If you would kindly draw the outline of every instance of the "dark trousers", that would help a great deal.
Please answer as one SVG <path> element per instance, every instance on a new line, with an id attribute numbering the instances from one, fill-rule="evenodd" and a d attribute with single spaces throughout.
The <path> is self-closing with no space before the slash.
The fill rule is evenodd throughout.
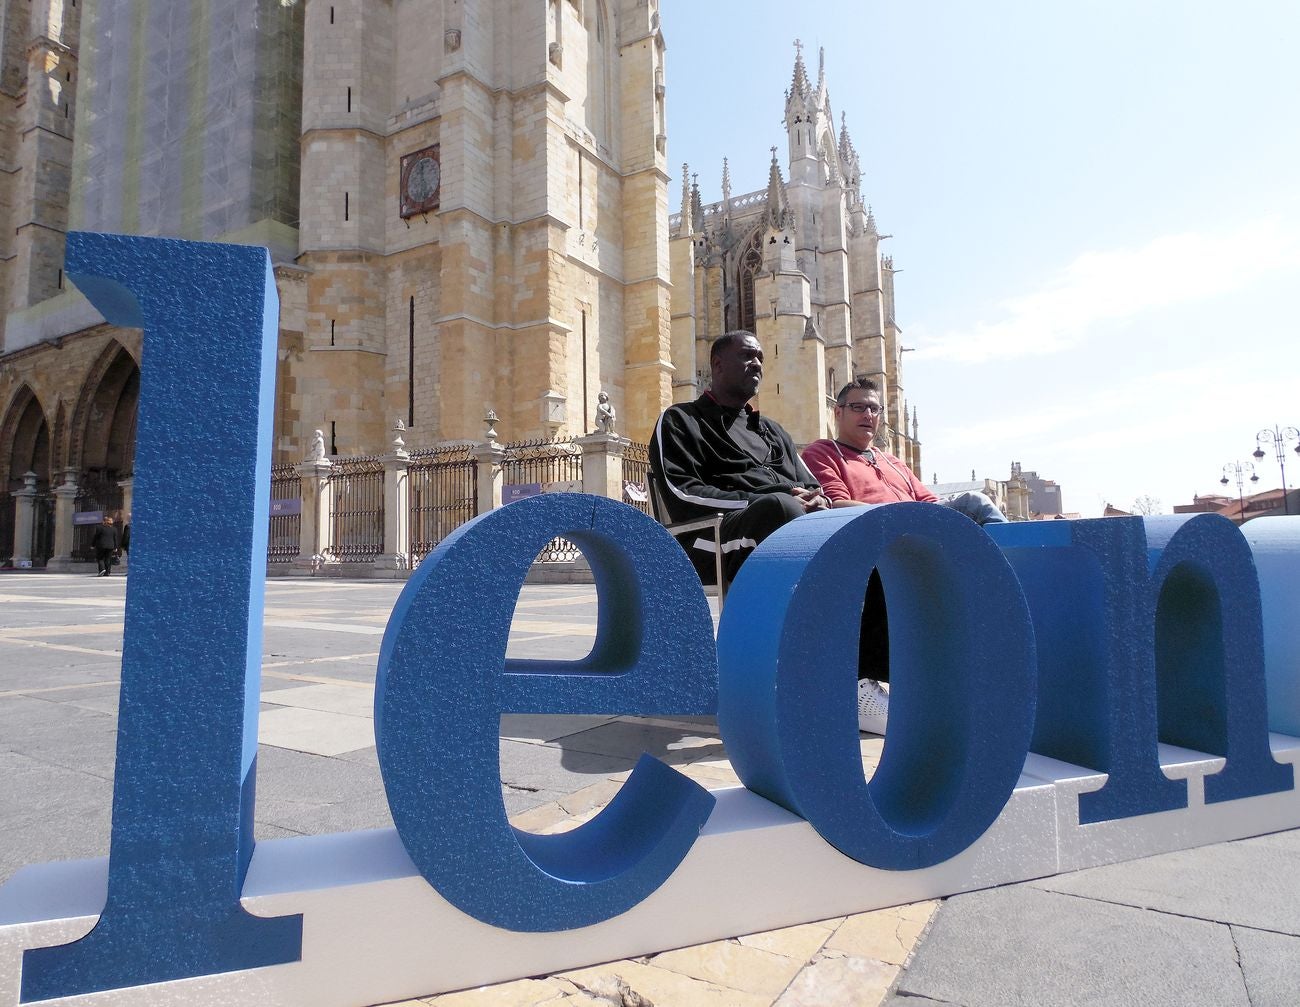
<path id="1" fill-rule="evenodd" d="M 723 518 L 720 529 L 724 556 L 723 569 L 728 582 L 734 579 L 741 565 L 759 543 L 783 525 L 805 513 L 802 503 L 791 494 L 775 493 L 760 497 L 742 510 L 730 512 Z"/>
<path id="2" fill-rule="evenodd" d="M 735 577 L 741 565 L 759 543 L 783 525 L 805 513 L 802 505 L 793 495 L 771 494 L 760 498 L 742 510 L 727 513 L 720 526 L 724 552 L 724 575 L 729 582 Z M 858 679 L 868 678 L 887 683 L 889 679 L 889 657 L 887 615 L 883 584 L 877 571 L 873 570 L 868 580 L 861 620 L 858 667 Z M 701 556 L 700 551 L 688 549 L 695 559 Z M 703 561 L 698 563 L 702 576 L 706 575 Z"/>
<path id="3" fill-rule="evenodd" d="M 887 617 L 884 589 L 878 571 L 873 569 L 868 582 L 861 622 L 858 674 L 858 679 L 869 678 L 882 682 L 889 682 L 889 651 Z"/>
<path id="4" fill-rule="evenodd" d="M 112 560 L 115 550 L 111 549 L 101 549 L 96 549 L 97 571 L 102 574 L 106 574 L 111 573 L 112 565 Z"/>

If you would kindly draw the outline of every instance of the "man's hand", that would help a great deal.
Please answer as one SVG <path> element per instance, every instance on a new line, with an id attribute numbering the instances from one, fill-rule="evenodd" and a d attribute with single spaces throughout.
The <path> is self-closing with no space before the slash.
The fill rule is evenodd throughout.
<path id="1" fill-rule="evenodd" d="M 819 491 L 806 489 L 798 486 L 791 487 L 791 493 L 803 504 L 805 513 L 815 511 L 829 509 L 831 505 L 829 500 Z"/>

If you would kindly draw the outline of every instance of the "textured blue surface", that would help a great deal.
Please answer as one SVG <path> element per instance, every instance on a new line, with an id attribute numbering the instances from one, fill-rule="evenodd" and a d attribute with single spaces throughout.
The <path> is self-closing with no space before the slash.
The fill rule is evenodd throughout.
<path id="1" fill-rule="evenodd" d="M 1250 547 L 1259 575 L 1270 730 L 1300 738 L 1300 615 L 1297 611 L 1297 601 L 1300 597 L 1300 517 L 1282 517 L 1257 518 L 1242 526 L 1241 531 Z"/>
<path id="2" fill-rule="evenodd" d="M 1224 773 L 1206 780 L 1207 799 L 1218 800 L 1289 788 L 1290 771 L 1274 764 L 1268 752 L 1264 718 L 1258 583 L 1247 550 L 1233 526 L 1220 517 L 1122 518 L 996 526 L 987 531 L 1003 548 L 1020 579 L 1032 610 L 1039 657 L 1039 711 L 1032 750 L 1110 774 L 1102 790 L 1080 795 L 1080 821 L 1086 823 L 1186 807 L 1186 782 L 1167 778 L 1158 766 L 1158 740 L 1229 757 Z"/>
<path id="3" fill-rule="evenodd" d="M 1270 752 L 1259 579 L 1250 549 L 1236 525 L 1219 515 L 1144 518 L 1155 608 L 1155 660 L 1160 741 L 1227 758 L 1223 770 L 1204 779 L 1207 804 L 1290 790 L 1294 787 L 1294 767 L 1277 763 Z"/>
<path id="4" fill-rule="evenodd" d="M 73 944 L 28 951 L 23 958 L 22 999 L 37 1000 L 294 961 L 301 955 L 301 916 L 259 919 L 241 909 L 239 896 L 251 849 L 269 486 L 270 431 L 279 303 L 265 249 L 73 232 L 67 238 L 67 274 L 112 324 L 144 327 L 132 521 L 131 572 L 127 592 L 107 905 L 92 933 Z"/>
<path id="5" fill-rule="evenodd" d="M 1032 751 L 1110 774 L 1102 790 L 1079 795 L 1081 824 L 1186 807 L 1186 781 L 1168 779 L 1159 768 L 1153 635 L 1155 594 L 1151 591 L 1144 528 L 1141 518 L 1110 518 L 1093 520 L 1036 522 L 989 526 L 985 530 L 1002 548 L 1020 580 L 1032 614 L 1039 663 L 1038 712 Z"/>
<path id="6" fill-rule="evenodd" d="M 978 525 L 945 507 L 908 503 L 869 508 L 842 509 L 801 517 L 766 540 L 746 562 L 731 589 L 719 628 L 719 720 L 731 762 L 747 787 L 807 819 L 824 839 L 857 861 L 885 869 L 917 869 L 945 861 L 973 843 L 998 816 L 1014 788 L 1028 750 L 1035 707 L 1034 650 L 1028 609 L 1007 561 Z M 879 766 L 868 786 L 862 773 L 855 707 L 858 637 L 866 584 L 873 567 L 879 569 L 887 598 L 891 692 L 888 732 Z"/>
<path id="7" fill-rule="evenodd" d="M 394 822 L 412 860 L 428 882 L 460 910 L 495 926 L 522 931 L 556 931 L 589 925 L 627 911 L 660 886 L 693 845 L 715 801 L 705 789 L 646 755 L 612 803 L 592 821 L 563 835 L 538 836 L 515 829 L 507 822 L 499 773 L 499 717 L 505 712 L 665 715 L 707 714 L 716 710 L 717 672 L 710 617 L 704 596 L 685 553 L 661 526 L 631 507 L 601 498 L 566 494 L 531 497 L 480 516 L 452 533 L 420 566 L 399 597 L 383 639 L 376 686 L 375 726 L 380 766 Z M 576 662 L 506 661 L 505 650 L 516 599 L 533 558 L 557 534 L 577 543 L 592 566 L 599 597 L 597 637 L 589 656 Z"/>

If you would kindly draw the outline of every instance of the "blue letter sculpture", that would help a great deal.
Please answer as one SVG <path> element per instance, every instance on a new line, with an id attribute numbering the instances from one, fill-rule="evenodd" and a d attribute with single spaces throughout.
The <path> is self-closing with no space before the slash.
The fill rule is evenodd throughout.
<path id="1" fill-rule="evenodd" d="M 612 803 L 592 821 L 562 836 L 536 835 L 513 828 L 506 819 L 499 774 L 499 717 L 502 712 L 708 715 L 716 709 L 716 658 L 707 603 L 683 551 L 660 526 L 631 507 L 594 496 L 546 495 L 523 500 L 484 515 L 456 530 L 418 567 L 396 604 L 381 649 L 375 701 L 375 725 L 380 765 L 393 818 L 407 851 L 425 879 L 459 909 L 496 926 L 523 931 L 551 931 L 587 926 L 626 911 L 659 887 L 691 848 L 715 802 L 707 790 L 646 754 Z M 515 601 L 537 552 L 557 534 L 576 542 L 591 563 L 599 598 L 597 635 L 591 654 L 575 663 L 506 660 L 505 653 Z"/>
<path id="2" fill-rule="evenodd" d="M 1238 528 L 1222 516 L 1203 514 L 1194 516 L 1146 518 L 1145 529 L 1155 608 L 1154 644 L 1159 735 L 1161 741 L 1226 758 L 1223 770 L 1204 779 L 1207 804 L 1293 789 L 1293 766 L 1276 763 L 1270 751 L 1259 577 L 1249 547 Z"/>
<path id="3" fill-rule="evenodd" d="M 72 944 L 28 951 L 23 958 L 22 1000 L 33 1001 L 295 961 L 301 954 L 301 916 L 262 919 L 244 912 L 238 899 L 253 847 L 252 827 L 268 513 L 270 438 L 278 307 L 268 253 L 256 248 L 73 232 L 67 243 L 67 274 L 111 323 L 144 328 L 137 435 L 131 578 L 127 594 L 107 904 L 92 933 Z M 195 529 L 223 546 L 219 564 L 195 548 Z"/>
<path id="4" fill-rule="evenodd" d="M 719 626 L 719 720 L 733 764 L 746 787 L 804 817 L 830 844 L 861 863 L 892 870 L 924 868 L 950 858 L 977 840 L 1001 812 L 1022 771 L 1033 724 L 1035 681 L 1034 647 L 1027 606 L 1009 566 L 979 526 L 952 510 L 921 503 L 817 513 L 788 524 L 762 544 L 740 570 Z M 891 696 L 889 731 L 877 772 L 868 786 L 862 774 L 854 703 L 860 619 L 871 569 L 879 568 L 887 592 Z"/>
<path id="5" fill-rule="evenodd" d="M 1084 824 L 1186 807 L 1186 781 L 1169 779 L 1160 768 L 1157 743 L 1162 741 L 1229 757 L 1223 772 L 1206 779 L 1207 802 L 1291 789 L 1291 770 L 1274 763 L 1268 749 L 1263 683 L 1259 588 L 1249 551 L 1237 530 L 1221 517 L 1205 515 L 1192 518 L 1120 518 L 991 526 L 987 530 L 1005 551 L 1029 600 L 1039 654 L 1039 707 L 1033 751 L 1108 773 L 1103 789 L 1079 795 L 1079 820 Z"/>

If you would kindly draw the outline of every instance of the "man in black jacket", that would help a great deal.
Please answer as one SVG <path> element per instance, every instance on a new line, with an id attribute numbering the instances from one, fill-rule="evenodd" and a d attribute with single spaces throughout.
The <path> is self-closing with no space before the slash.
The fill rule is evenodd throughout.
<path id="1" fill-rule="evenodd" d="M 830 506 L 819 485 L 803 463 L 788 432 L 747 405 L 763 379 L 763 350 L 753 333 L 736 329 L 717 338 L 710 349 L 711 388 L 693 402 L 670 406 L 660 417 L 650 443 L 650 464 L 662 486 L 669 515 L 676 522 L 721 512 L 725 514 L 721 527 L 725 577 L 730 581 L 753 548 L 779 527 L 802 514 Z M 682 543 L 698 568 L 711 566 L 712 541 L 689 534 Z"/>
<path id="2" fill-rule="evenodd" d="M 98 576 L 110 576 L 114 558 L 120 546 L 118 535 L 112 517 L 105 515 L 100 525 L 96 527 L 92 535 L 90 544 L 96 554 Z"/>

